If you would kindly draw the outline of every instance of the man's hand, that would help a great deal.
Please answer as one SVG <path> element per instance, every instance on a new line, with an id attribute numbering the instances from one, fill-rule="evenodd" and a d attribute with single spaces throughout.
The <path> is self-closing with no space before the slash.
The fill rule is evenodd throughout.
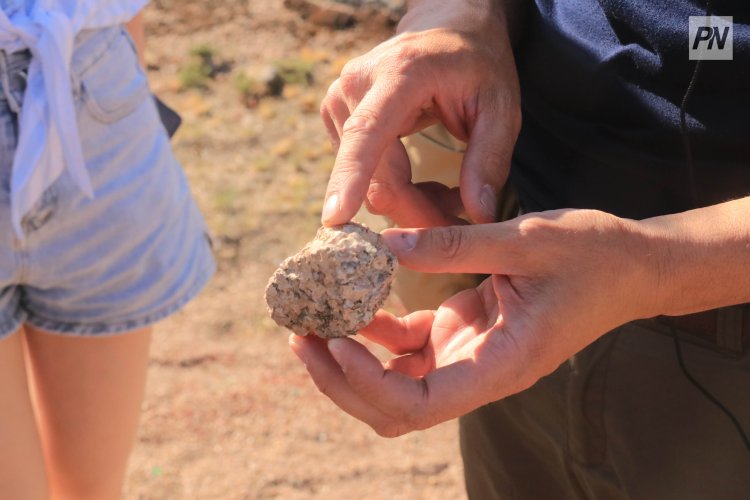
<path id="1" fill-rule="evenodd" d="M 357 341 L 338 338 L 327 343 L 319 338 L 291 336 L 291 347 L 303 361 L 319 389 L 344 410 L 373 427 L 382 436 L 397 436 L 416 429 L 423 429 L 461 415 L 490 402 L 524 390 L 606 332 L 629 321 L 658 314 L 656 303 L 647 291 L 655 290 L 650 248 L 637 223 L 600 212 L 587 210 L 561 210 L 527 215 L 504 223 L 416 230 L 391 229 L 382 234 L 403 265 L 422 272 L 484 273 L 493 275 L 475 289 L 464 291 L 446 301 L 437 311 L 420 311 L 400 319 L 382 311 L 361 333 L 399 356 L 383 364 Z"/>
<path id="2" fill-rule="evenodd" d="M 494 222 L 496 215 L 496 198 L 507 177 L 512 150 L 520 127 L 520 99 L 517 75 L 503 15 L 494 0 L 422 0 L 413 7 L 400 23 L 397 36 L 347 64 L 338 80 L 332 84 L 321 106 L 321 114 L 338 154 L 329 183 L 322 218 L 326 226 L 348 222 L 366 198 L 371 211 L 391 217 L 399 226 L 424 227 L 455 224 L 456 201 L 475 222 Z M 400 139 L 437 122 L 442 122 L 454 136 L 468 143 L 460 178 L 460 196 L 434 185 L 416 186 L 411 183 L 410 163 Z"/>

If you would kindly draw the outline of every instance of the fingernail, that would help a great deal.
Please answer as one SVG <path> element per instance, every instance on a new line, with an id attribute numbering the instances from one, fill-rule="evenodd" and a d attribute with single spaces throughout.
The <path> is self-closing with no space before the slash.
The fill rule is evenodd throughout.
<path id="1" fill-rule="evenodd" d="M 481 190 L 480 197 L 480 201 L 491 221 L 495 221 L 497 214 L 496 215 L 497 208 L 497 198 L 495 192 L 491 186 L 486 183 Z"/>
<path id="2" fill-rule="evenodd" d="M 305 356 L 304 356 L 302 347 L 299 345 L 297 337 L 295 334 L 291 334 L 288 339 L 288 342 L 292 351 L 303 363 L 303 364 L 307 365 L 307 361 Z"/>
<path id="3" fill-rule="evenodd" d="M 322 213 L 322 221 L 326 222 L 336 216 L 340 210 L 338 194 L 334 193 L 326 200 Z"/>
<path id="4" fill-rule="evenodd" d="M 344 344 L 345 340 L 342 338 L 334 338 L 329 340 L 328 341 L 327 346 L 329 351 L 338 364 L 339 364 L 345 373 L 345 369 L 340 358 L 343 352 L 344 348 Z"/>
<path id="5" fill-rule="evenodd" d="M 344 339 L 338 338 L 333 338 L 328 340 L 327 344 L 329 351 L 333 354 L 339 354 L 342 352 Z"/>
<path id="6" fill-rule="evenodd" d="M 405 231 L 390 231 L 382 233 L 382 236 L 386 244 L 396 253 L 406 253 L 411 251 L 415 248 L 418 238 L 416 233 Z"/>

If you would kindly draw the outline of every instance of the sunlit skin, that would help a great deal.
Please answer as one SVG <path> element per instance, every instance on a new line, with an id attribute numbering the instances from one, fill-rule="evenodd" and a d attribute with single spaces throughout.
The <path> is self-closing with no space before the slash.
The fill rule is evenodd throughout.
<path id="1" fill-rule="evenodd" d="M 145 386 L 151 327 L 116 336 L 82 337 L 56 335 L 28 325 L 0 341 L 0 489 L 0 498 L 31 500 L 112 500 L 120 498 L 128 456 L 134 443 Z M 139 16 L 128 26 L 142 54 L 143 40 L 143 27 Z"/>
<path id="2" fill-rule="evenodd" d="M 386 437 L 430 427 L 527 388 L 606 332 L 629 321 L 661 315 L 679 315 L 750 301 L 750 197 L 683 213 L 635 221 L 592 210 L 560 210 L 530 214 L 498 224 L 459 225 L 455 215 L 465 211 L 474 221 L 483 222 L 480 187 L 498 171 L 503 180 L 517 131 L 512 118 L 520 111 L 512 89 L 516 78 L 502 9 L 488 1 L 463 2 L 422 0 L 417 2 L 398 28 L 403 34 L 379 46 L 344 70 L 348 84 L 333 83 L 321 112 L 339 152 L 329 186 L 323 222 L 329 224 L 349 219 L 363 202 L 392 218 L 398 226 L 424 229 L 388 229 L 382 234 L 404 266 L 423 272 L 475 273 L 492 275 L 478 287 L 450 298 L 436 311 L 422 311 L 400 319 L 383 312 L 361 333 L 399 356 L 382 365 L 363 345 L 351 339 L 321 340 L 313 336 L 290 338 L 291 349 L 301 358 L 318 388 L 336 404 Z M 409 164 L 396 139 L 437 120 L 443 121 L 457 137 L 483 147 L 481 154 L 468 154 L 462 167 L 460 194 L 444 187 L 410 185 Z M 488 90 L 506 107 L 489 107 L 501 136 L 481 126 L 477 113 L 461 113 L 459 104 Z M 408 83 L 388 86 L 384 75 L 395 75 Z M 398 195 L 378 206 L 378 192 Z M 479 46 L 497 48 L 491 55 Z M 493 14 L 498 23 L 485 22 Z"/>
<path id="3" fill-rule="evenodd" d="M 145 54 L 145 34 L 143 18 L 143 14 L 139 12 L 126 26 L 127 30 L 134 42 L 140 63 L 145 65 L 144 52 Z"/>
<path id="4" fill-rule="evenodd" d="M 323 212 L 323 224 L 332 225 L 348 221 L 356 212 L 368 192 L 368 205 L 374 213 L 400 218 L 401 226 L 447 225 L 456 220 L 442 213 L 448 202 L 432 190 L 412 185 L 409 160 L 399 138 L 441 121 L 454 136 L 468 143 L 461 173 L 461 188 L 449 197 L 450 202 L 460 201 L 475 222 L 491 222 L 495 220 L 497 194 L 506 180 L 513 146 L 520 129 L 520 95 L 513 57 L 501 13 L 488 8 L 468 7 L 466 2 L 452 0 L 444 2 L 425 2 L 408 13 L 399 25 L 399 34 L 346 65 L 340 77 L 331 86 L 321 105 L 321 114 L 334 147 L 338 153 L 328 186 Z"/>

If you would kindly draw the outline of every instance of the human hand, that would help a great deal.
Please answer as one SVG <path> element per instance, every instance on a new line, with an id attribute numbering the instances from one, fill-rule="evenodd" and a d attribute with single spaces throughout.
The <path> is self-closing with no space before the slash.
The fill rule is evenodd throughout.
<path id="1" fill-rule="evenodd" d="M 423 227 L 457 224 L 456 214 L 465 211 L 474 222 L 494 222 L 496 215 L 496 199 L 507 177 L 512 150 L 520 127 L 520 97 L 515 65 L 503 17 L 491 0 L 468 2 L 461 0 L 423 0 L 410 10 L 399 25 L 397 36 L 381 44 L 365 55 L 350 61 L 330 88 L 321 106 L 321 114 L 333 143 L 338 153 L 328 186 L 322 219 L 327 226 L 348 222 L 366 198 L 370 211 L 391 217 L 401 227 Z M 409 159 L 399 139 L 438 122 L 442 122 L 454 136 L 468 143 L 460 178 L 460 192 L 435 184 L 412 185 Z"/>
<path id="2" fill-rule="evenodd" d="M 301 358 L 319 389 L 347 412 L 370 425 L 382 436 L 396 436 L 418 429 L 425 429 L 527 388 L 606 332 L 628 321 L 657 314 L 655 302 L 649 294 L 654 278 L 647 239 L 640 233 L 638 223 L 591 210 L 560 210 L 527 215 L 510 221 L 495 224 L 415 230 L 392 229 L 382 234 L 403 265 L 424 272 L 463 272 L 492 274 L 477 288 L 461 292 L 445 302 L 437 311 L 420 311 L 399 319 L 382 311 L 361 333 L 399 356 L 383 364 L 361 344 L 351 339 L 324 340 L 313 337 L 290 337 L 292 350 Z"/>

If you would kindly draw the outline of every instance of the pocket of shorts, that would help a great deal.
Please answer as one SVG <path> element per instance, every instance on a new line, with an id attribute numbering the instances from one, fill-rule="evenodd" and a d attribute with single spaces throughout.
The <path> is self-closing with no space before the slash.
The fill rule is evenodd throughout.
<path id="1" fill-rule="evenodd" d="M 113 39 L 111 44 L 98 60 L 86 68 L 77 76 L 81 86 L 82 96 L 86 109 L 95 120 L 105 123 L 112 123 L 120 120 L 133 113 L 150 94 L 147 77 L 139 63 L 133 46 L 128 35 L 123 31 Z"/>

